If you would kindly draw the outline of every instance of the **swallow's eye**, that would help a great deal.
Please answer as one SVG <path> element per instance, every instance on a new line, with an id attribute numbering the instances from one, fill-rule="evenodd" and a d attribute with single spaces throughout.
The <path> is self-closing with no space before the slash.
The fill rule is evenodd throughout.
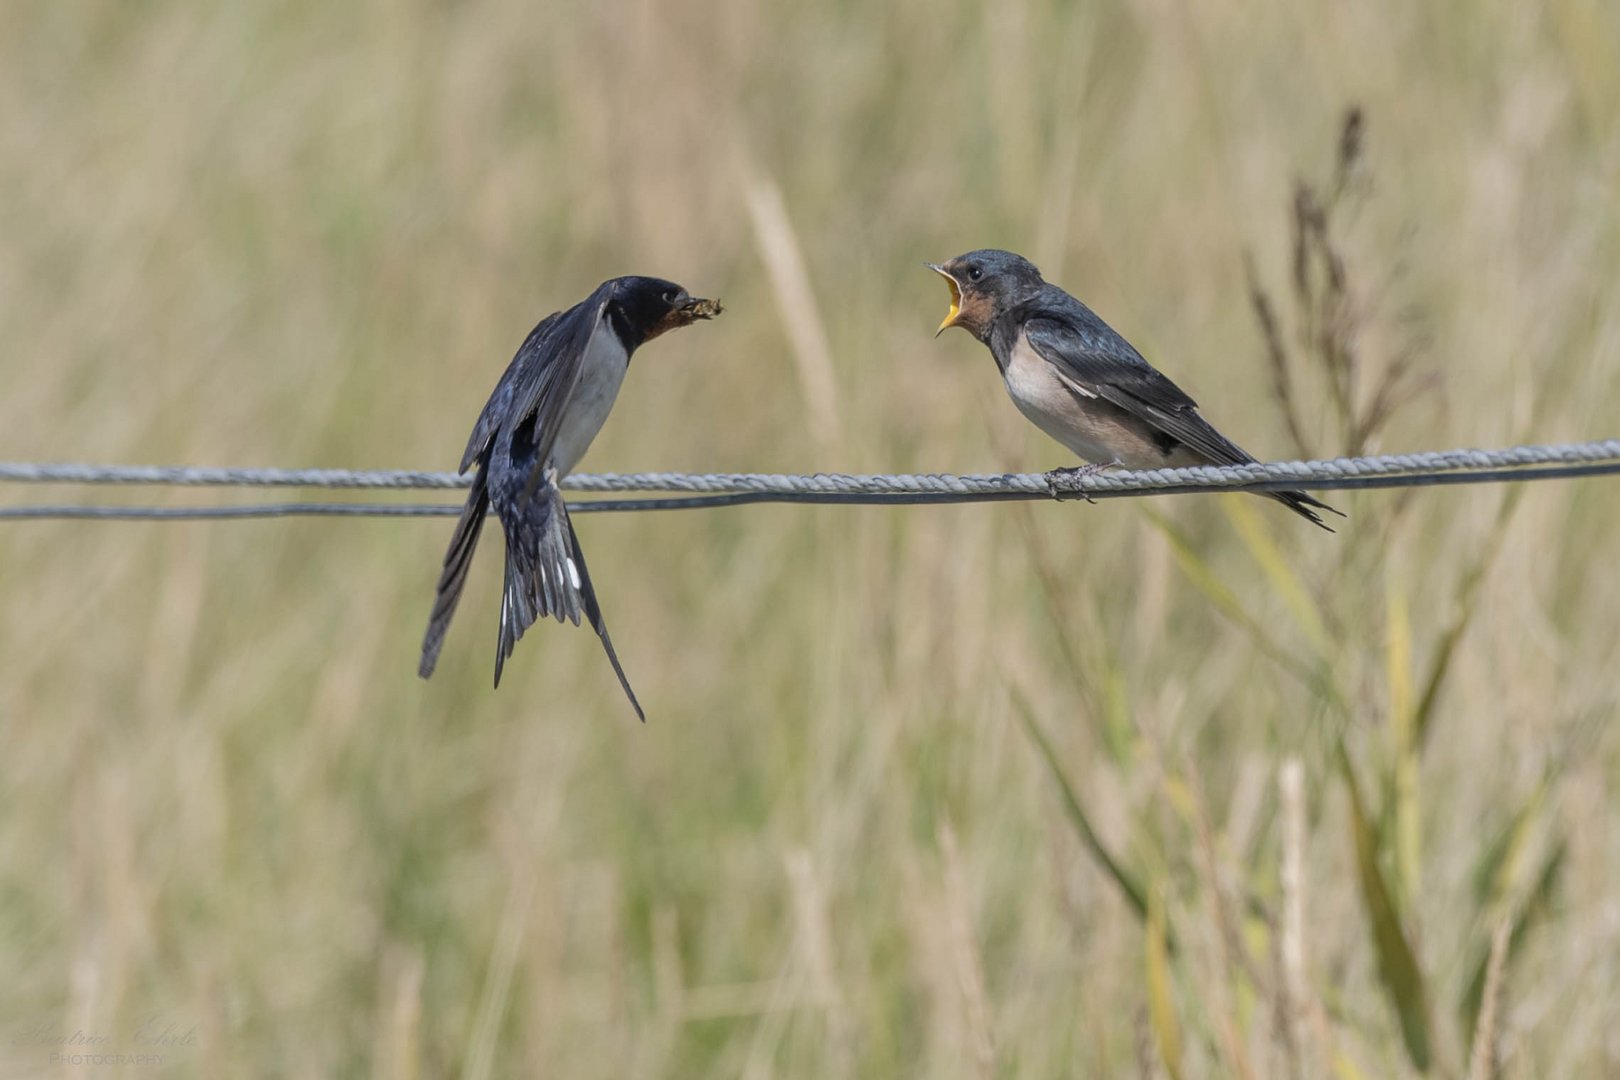
<path id="1" fill-rule="evenodd" d="M 662 296 L 663 302 L 668 305 L 673 305 L 676 298 L 674 291 L 670 290 L 665 290 Z"/>
<path id="2" fill-rule="evenodd" d="M 970 281 L 977 282 L 983 277 L 983 272 L 981 268 L 974 266 L 969 268 L 968 275 Z"/>

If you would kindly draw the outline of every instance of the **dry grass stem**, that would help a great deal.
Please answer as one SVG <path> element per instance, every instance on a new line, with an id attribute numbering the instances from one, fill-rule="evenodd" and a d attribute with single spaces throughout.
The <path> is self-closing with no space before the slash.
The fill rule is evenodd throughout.
<path id="1" fill-rule="evenodd" d="M 777 185 L 767 178 L 753 177 L 745 181 L 745 195 L 757 247 L 772 286 L 778 311 L 787 331 L 809 419 L 811 433 L 823 457 L 837 453 L 842 437 L 835 373 L 827 336 L 801 247 Z"/>
<path id="2" fill-rule="evenodd" d="M 1469 1059 L 1468 1080 L 1491 1080 L 1498 1075 L 1498 1062 L 1499 1012 L 1503 990 L 1503 976 L 1511 938 L 1512 924 L 1509 919 L 1502 919 L 1493 931 L 1483 995 Z"/>
<path id="3" fill-rule="evenodd" d="M 983 1080 L 996 1076 L 995 1042 L 988 999 L 973 926 L 971 905 L 967 890 L 967 882 L 954 832 L 948 823 L 941 822 L 937 836 L 943 864 L 944 896 L 952 961 L 961 998 L 964 1018 L 963 1036 L 977 1075 Z"/>

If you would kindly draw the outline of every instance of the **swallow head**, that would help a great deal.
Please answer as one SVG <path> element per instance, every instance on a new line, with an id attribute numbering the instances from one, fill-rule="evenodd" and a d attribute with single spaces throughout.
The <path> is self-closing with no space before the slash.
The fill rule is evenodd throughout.
<path id="1" fill-rule="evenodd" d="M 623 277 L 615 280 L 612 298 L 609 302 L 618 322 L 626 329 L 632 347 L 643 344 L 671 330 L 719 315 L 724 309 L 718 300 L 693 297 L 685 288 L 671 281 L 648 277 Z"/>
<path id="2" fill-rule="evenodd" d="M 936 331 L 936 336 L 952 326 L 960 326 L 981 340 L 985 340 L 993 323 L 1002 311 L 1040 289 L 1044 283 L 1037 268 L 1021 256 L 1010 252 L 992 249 L 983 249 L 961 255 L 943 264 L 926 263 L 927 267 L 942 276 L 949 287 L 951 300 L 948 312 Z"/>

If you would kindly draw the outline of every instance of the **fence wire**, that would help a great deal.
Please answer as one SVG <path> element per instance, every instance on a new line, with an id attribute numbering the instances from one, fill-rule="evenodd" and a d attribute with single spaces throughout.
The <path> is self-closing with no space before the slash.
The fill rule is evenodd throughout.
<path id="1" fill-rule="evenodd" d="M 1608 475 L 1620 472 L 1620 438 L 1576 443 L 1471 449 L 1178 469 L 959 475 L 940 473 L 891 475 L 720 473 L 574 474 L 561 484 L 570 493 L 614 495 L 659 493 L 667 497 L 574 500 L 569 505 L 574 512 L 616 512 L 710 508 L 762 503 L 905 505 L 1040 499 L 1100 499 L 1209 491 L 1263 492 L 1287 489 L 1327 491 L 1532 481 Z M 208 487 L 293 487 L 340 490 L 452 490 L 468 486 L 471 477 L 452 473 L 398 470 L 239 468 L 0 462 L 0 484 Z M 190 506 L 68 505 L 38 504 L 0 507 L 0 520 L 59 519 L 166 520 L 330 516 L 424 517 L 459 514 L 460 506 L 445 504 L 299 501 L 282 503 Z"/>

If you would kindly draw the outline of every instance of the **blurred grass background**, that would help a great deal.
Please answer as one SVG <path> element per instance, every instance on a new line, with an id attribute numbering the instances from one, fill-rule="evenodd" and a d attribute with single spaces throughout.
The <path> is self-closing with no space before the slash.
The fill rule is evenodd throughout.
<path id="1" fill-rule="evenodd" d="M 161 1051 L 170 1075 L 895 1076 L 1578 1076 L 1620 1071 L 1620 877 L 1616 489 L 1600 482 L 1337 496 L 1350 518 L 1332 538 L 1257 500 L 1211 497 L 1074 505 L 894 509 L 776 508 L 581 519 L 610 626 L 651 719 L 636 725 L 591 634 L 538 626 L 491 693 L 500 543 L 488 540 L 434 681 L 414 678 L 415 653 L 450 522 L 292 521 L 163 525 L 15 524 L 0 529 L 0 1012 L 6 1069 L 48 1074 L 53 1037 L 84 1030 L 131 1054 L 154 1020 L 193 1037 Z M 1071 464 L 1011 408 L 985 351 L 962 334 L 930 338 L 947 298 L 921 264 L 987 244 L 1018 249 L 1101 312 L 1260 457 L 1293 456 L 1289 412 L 1316 452 L 1338 452 L 1379 388 L 1404 369 L 1398 405 L 1365 440 L 1372 451 L 1612 437 L 1620 405 L 1620 14 L 1604 0 L 1346 5 L 724 3 L 16 3 L 0 7 L 0 458 L 206 464 L 450 468 L 494 380 L 533 321 L 616 273 L 657 273 L 727 301 L 728 314 L 645 351 L 586 469 L 978 471 Z M 1342 114 L 1358 102 L 1367 126 L 1354 190 L 1331 199 Z M 1244 271 L 1269 301 L 1293 382 L 1284 409 Z M 1336 208 L 1317 236 L 1297 181 Z"/>

